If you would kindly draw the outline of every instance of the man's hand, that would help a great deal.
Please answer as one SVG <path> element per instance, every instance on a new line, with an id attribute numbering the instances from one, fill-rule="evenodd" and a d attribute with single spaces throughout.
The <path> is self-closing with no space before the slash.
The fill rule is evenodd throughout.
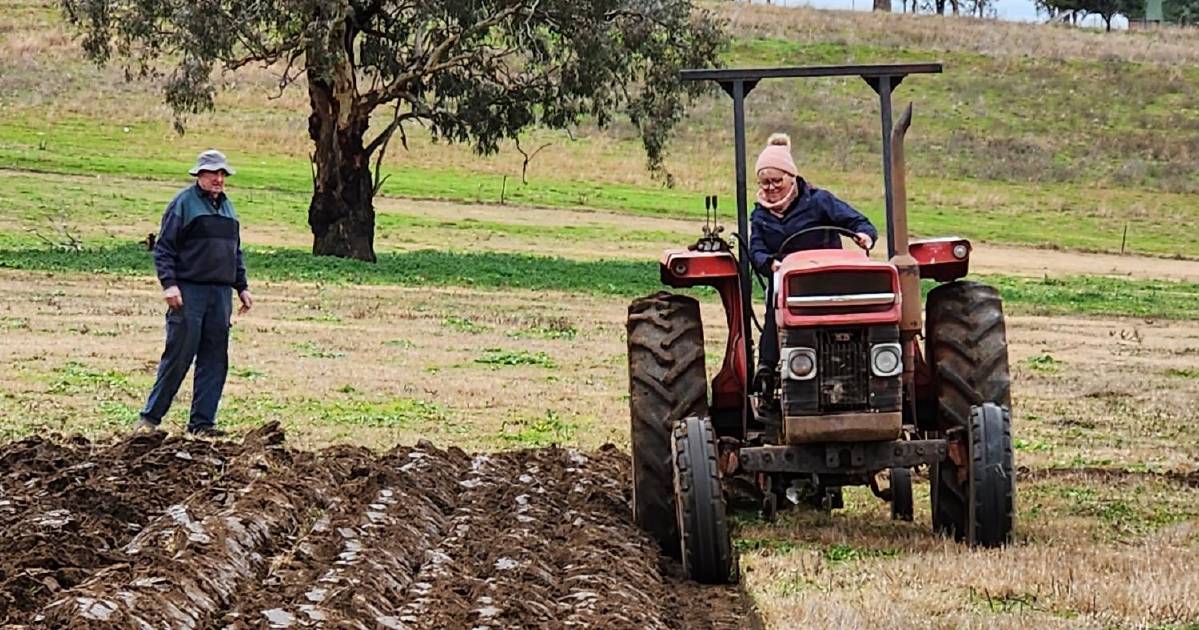
<path id="1" fill-rule="evenodd" d="M 874 246 L 874 241 L 871 236 L 863 232 L 855 233 L 854 239 L 858 246 L 865 250 L 869 251 Z"/>
<path id="2" fill-rule="evenodd" d="M 252 296 L 248 289 L 244 289 L 237 293 L 242 305 L 238 308 L 238 315 L 243 315 L 250 311 L 253 305 L 253 301 Z"/>
<path id="3" fill-rule="evenodd" d="M 777 260 L 773 260 L 775 261 L 772 261 L 772 266 L 771 268 L 773 272 L 777 272 L 781 267 L 781 262 Z"/>
<path id="4" fill-rule="evenodd" d="M 175 310 L 182 308 L 183 304 L 183 300 L 179 286 L 172 286 L 164 290 L 163 295 L 165 301 L 170 309 Z"/>

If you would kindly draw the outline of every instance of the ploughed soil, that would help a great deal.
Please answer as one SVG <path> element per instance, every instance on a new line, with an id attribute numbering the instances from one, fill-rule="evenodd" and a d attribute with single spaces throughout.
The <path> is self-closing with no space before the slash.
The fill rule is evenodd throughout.
<path id="1" fill-rule="evenodd" d="M 341 446 L 314 452 L 287 449 L 280 427 L 273 423 L 249 433 L 241 442 L 202 441 L 158 434 L 143 434 L 100 445 L 80 438 L 30 438 L 0 446 L 0 626 L 70 628 L 191 628 L 298 627 L 379 628 L 736 628 L 757 626 L 745 598 L 736 587 L 705 587 L 679 579 L 678 568 L 631 522 L 627 455 L 610 446 L 588 454 L 558 448 L 473 454 L 422 443 L 379 454 L 363 448 Z"/>

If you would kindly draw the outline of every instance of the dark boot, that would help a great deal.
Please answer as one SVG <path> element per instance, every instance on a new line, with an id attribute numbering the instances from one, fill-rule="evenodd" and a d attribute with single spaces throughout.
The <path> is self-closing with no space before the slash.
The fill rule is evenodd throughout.
<path id="1" fill-rule="evenodd" d="M 228 434 L 225 431 L 212 426 L 205 426 L 207 427 L 191 428 L 187 430 L 188 434 L 197 437 L 217 438 L 224 437 Z"/>

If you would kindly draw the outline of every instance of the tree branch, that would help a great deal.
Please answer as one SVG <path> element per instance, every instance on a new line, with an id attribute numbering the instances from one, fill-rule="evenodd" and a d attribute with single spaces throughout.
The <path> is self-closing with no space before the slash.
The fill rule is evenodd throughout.
<path id="1" fill-rule="evenodd" d="M 293 75 L 289 76 L 290 71 L 299 57 L 303 54 L 301 50 L 294 50 L 290 56 L 278 83 L 278 91 L 275 95 L 267 97 L 273 100 L 281 98 L 284 91 L 287 87 L 293 83 L 303 74 L 304 70 L 302 69 L 298 71 Z"/>
<path id="2" fill-rule="evenodd" d="M 364 150 L 367 155 L 371 155 L 376 149 L 381 147 L 385 150 L 387 143 L 394 132 L 400 127 L 404 121 L 412 119 L 419 118 L 418 114 L 412 111 L 401 114 L 400 109 L 401 105 L 397 101 L 392 121 L 384 130 L 366 146 Z M 407 148 L 406 140 L 404 146 Z"/>
<path id="3" fill-rule="evenodd" d="M 299 51 L 299 42 L 296 37 L 282 42 L 272 48 L 262 47 L 259 51 L 240 56 L 223 59 L 222 62 L 227 69 L 236 70 L 252 63 L 260 62 L 268 66 L 276 62 L 291 50 L 293 55 L 292 60 Z"/>
<path id="4" fill-rule="evenodd" d="M 522 166 L 522 184 L 527 184 L 527 169 L 532 158 L 536 156 L 542 149 L 549 147 L 553 143 L 545 143 L 532 152 L 531 154 L 526 152 L 521 146 L 519 138 L 518 136 L 515 140 L 515 145 L 518 152 L 521 153 L 524 158 Z"/>
<path id="5" fill-rule="evenodd" d="M 363 104 L 369 111 L 381 104 L 397 99 L 407 88 L 409 83 L 420 76 L 436 73 L 459 64 L 472 58 L 474 53 L 462 53 L 445 60 L 451 49 L 461 41 L 470 36 L 487 30 L 521 11 L 523 7 L 519 2 L 483 20 L 477 22 L 457 33 L 447 35 L 425 58 L 424 63 L 410 69 L 399 76 L 382 90 L 369 92 L 363 96 Z"/>

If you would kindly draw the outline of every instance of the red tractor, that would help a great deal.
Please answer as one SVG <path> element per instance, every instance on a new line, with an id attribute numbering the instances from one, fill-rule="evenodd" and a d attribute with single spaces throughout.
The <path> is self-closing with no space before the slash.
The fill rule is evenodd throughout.
<path id="1" fill-rule="evenodd" d="M 702 239 L 688 248 L 665 251 L 661 259 L 661 280 L 672 288 L 712 286 L 721 297 L 729 334 L 722 367 L 709 383 L 706 373 L 703 330 L 698 302 L 693 297 L 663 292 L 634 301 L 629 307 L 628 336 L 635 520 L 669 552 L 679 556 L 689 577 L 701 582 L 722 583 L 737 580 L 737 561 L 731 542 L 726 497 L 749 495 L 771 519 L 781 503 L 807 502 L 827 510 L 841 507 L 841 487 L 865 484 L 890 504 L 893 519 L 913 519 L 911 469 L 929 466 L 933 529 L 970 544 L 991 547 L 1008 543 L 1013 530 L 1015 489 L 1010 420 L 1010 385 L 1004 315 L 996 289 L 965 279 L 972 245 L 961 237 L 908 241 L 903 140 L 911 118 L 910 105 L 892 129 L 891 92 L 907 75 L 942 71 L 939 63 L 684 71 L 683 80 L 714 80 L 733 98 L 736 162 L 736 189 L 740 248 L 706 225 Z M 880 95 L 888 260 L 871 259 L 866 252 L 831 249 L 780 252 L 781 265 L 773 279 L 781 358 L 774 378 L 751 384 L 748 367 L 754 364 L 751 266 L 748 251 L 743 97 L 764 78 L 859 75 Z M 921 278 L 938 282 L 921 307 Z"/>

